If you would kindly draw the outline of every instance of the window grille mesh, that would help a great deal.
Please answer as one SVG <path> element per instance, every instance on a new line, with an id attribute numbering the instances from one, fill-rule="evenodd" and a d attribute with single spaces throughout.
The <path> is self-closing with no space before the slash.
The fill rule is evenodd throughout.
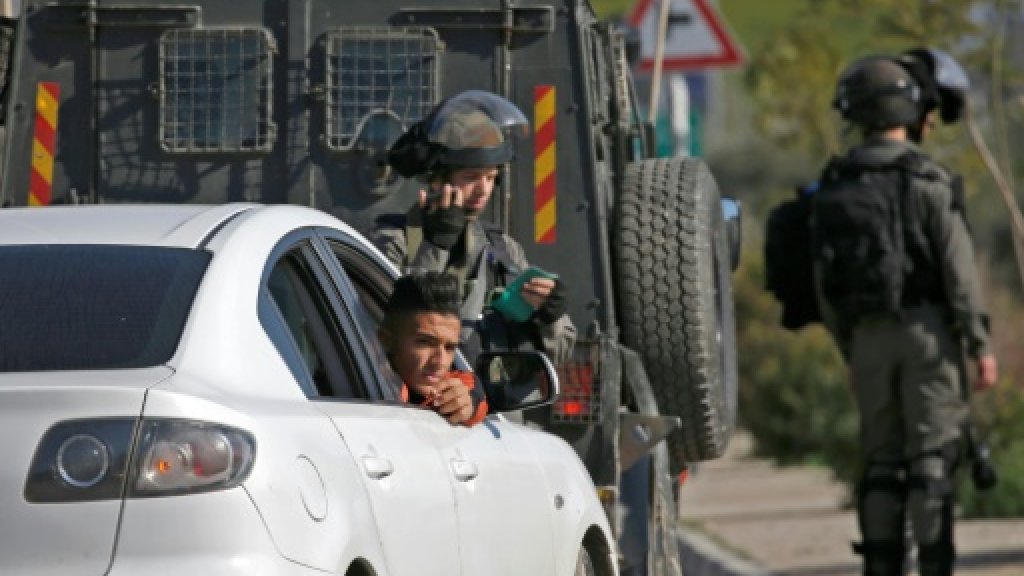
<path id="1" fill-rule="evenodd" d="M 168 152 L 237 152 L 270 151 L 276 136 L 276 127 L 272 120 L 272 39 L 265 29 L 187 29 L 167 31 L 161 38 L 160 53 L 160 144 Z"/>
<path id="2" fill-rule="evenodd" d="M 382 115 L 401 125 L 397 129 L 402 130 L 423 117 L 438 100 L 438 84 L 441 44 L 434 29 L 414 27 L 403 28 L 339 27 L 327 35 L 327 146 L 333 150 L 347 150 L 352 148 L 365 130 L 381 129 L 381 125 L 370 122 Z M 372 139 L 392 140 L 399 135 L 392 123 L 383 125 L 393 132 L 386 135 L 368 135 Z"/>

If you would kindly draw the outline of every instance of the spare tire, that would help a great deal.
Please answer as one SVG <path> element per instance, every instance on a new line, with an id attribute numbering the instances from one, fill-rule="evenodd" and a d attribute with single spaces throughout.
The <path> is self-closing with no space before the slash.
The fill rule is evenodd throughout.
<path id="1" fill-rule="evenodd" d="M 717 186 L 704 161 L 679 157 L 644 160 L 628 165 L 614 212 L 613 243 L 618 315 L 624 344 L 637 352 L 643 360 L 661 414 L 679 416 L 683 425 L 666 438 L 673 475 L 679 472 L 687 463 L 717 458 L 724 452 L 735 421 L 736 392 L 735 337 L 729 256 Z"/>

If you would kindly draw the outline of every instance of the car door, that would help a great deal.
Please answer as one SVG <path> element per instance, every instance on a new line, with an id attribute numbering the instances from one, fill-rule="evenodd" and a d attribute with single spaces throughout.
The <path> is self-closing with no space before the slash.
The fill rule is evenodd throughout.
<path id="1" fill-rule="evenodd" d="M 525 575 L 554 574 L 553 518 L 558 506 L 530 449 L 515 426 L 502 419 L 491 419 L 479 425 L 469 428 L 457 426 L 435 426 L 431 428 L 440 447 L 441 454 L 451 468 L 455 484 L 454 488 L 457 516 L 462 546 L 461 552 L 464 574 Z"/>
<path id="2" fill-rule="evenodd" d="M 413 408 L 383 397 L 359 335 L 347 319 L 341 316 L 337 296 L 329 281 L 322 264 L 308 242 L 299 242 L 279 259 L 269 277 L 269 290 L 296 342 L 296 352 L 288 362 L 321 412 L 328 416 L 362 472 L 362 480 L 377 526 L 388 572 L 392 576 L 434 575 L 460 574 L 457 527 L 449 473 L 427 428 L 438 417 L 430 411 Z"/>
<path id="3" fill-rule="evenodd" d="M 452 426 L 440 418 L 427 419 L 426 425 L 435 440 L 452 479 L 461 545 L 462 569 L 465 574 L 525 575 L 552 574 L 554 570 L 553 527 L 552 517 L 556 510 L 556 504 L 530 447 L 516 426 L 499 417 L 492 417 L 474 427 Z M 380 320 L 385 299 L 393 280 L 381 263 L 361 248 L 357 240 L 340 235 L 326 236 L 326 245 L 358 295 L 359 303 L 374 324 Z"/>

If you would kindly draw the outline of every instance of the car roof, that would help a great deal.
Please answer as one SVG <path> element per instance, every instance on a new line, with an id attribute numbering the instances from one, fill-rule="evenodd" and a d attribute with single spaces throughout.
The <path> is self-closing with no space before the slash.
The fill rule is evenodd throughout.
<path id="1" fill-rule="evenodd" d="M 0 245 L 49 244 L 89 244 L 144 245 L 191 248 L 199 247 L 207 237 L 235 215 L 254 209 L 258 205 L 237 203 L 221 205 L 91 205 L 12 208 L 0 210 Z"/>

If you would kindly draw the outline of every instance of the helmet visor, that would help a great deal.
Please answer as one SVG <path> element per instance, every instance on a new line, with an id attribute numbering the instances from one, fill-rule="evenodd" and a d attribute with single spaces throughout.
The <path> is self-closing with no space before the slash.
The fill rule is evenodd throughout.
<path id="1" fill-rule="evenodd" d="M 936 82 L 940 88 L 960 92 L 966 92 L 969 88 L 969 80 L 966 72 L 954 58 L 946 52 L 932 48 L 927 49 L 932 57 L 934 64 L 934 75 Z"/>
<path id="2" fill-rule="evenodd" d="M 427 121 L 427 140 L 438 149 L 438 164 L 455 167 L 486 167 L 500 165 L 511 161 L 513 157 L 512 138 L 528 136 L 529 132 L 529 122 L 523 114 L 513 103 L 493 93 L 477 90 L 470 90 L 459 94 L 442 103 L 434 114 Z"/>
<path id="3" fill-rule="evenodd" d="M 503 97 L 481 90 L 470 90 L 461 93 L 444 102 L 435 115 L 427 128 L 427 136 L 430 141 L 450 149 L 476 148 L 493 146 L 505 140 L 507 136 L 526 137 L 529 133 L 529 121 L 515 105 Z"/>

